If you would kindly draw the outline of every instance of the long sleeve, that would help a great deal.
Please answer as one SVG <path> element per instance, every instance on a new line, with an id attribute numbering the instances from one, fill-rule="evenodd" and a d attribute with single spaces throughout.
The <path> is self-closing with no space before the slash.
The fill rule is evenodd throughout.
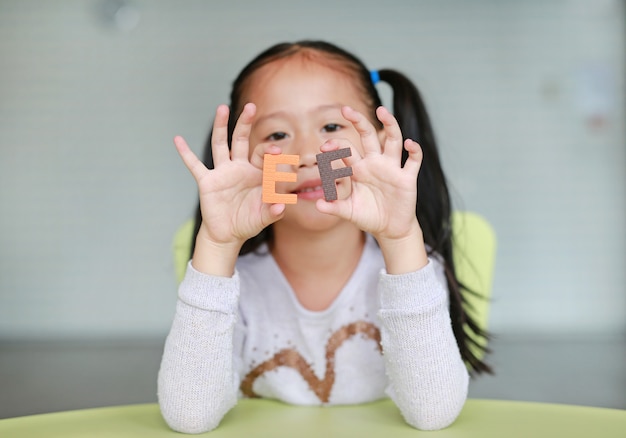
<path id="1" fill-rule="evenodd" d="M 235 327 L 237 323 L 239 292 L 239 278 L 237 273 L 231 278 L 213 277 L 198 273 L 189 263 L 186 275 L 180 286 L 176 311 L 170 332 L 166 340 L 158 380 L 158 397 L 162 415 L 173 430 L 188 433 L 199 433 L 214 429 L 220 422 L 222 418 L 236 403 L 239 380 L 233 357 Z"/>
<path id="2" fill-rule="evenodd" d="M 451 424 L 459 414 L 466 400 L 469 380 L 468 372 L 459 352 L 452 329 L 448 307 L 447 291 L 441 264 L 435 259 L 430 259 L 429 264 L 417 272 L 400 275 L 389 275 L 383 272 L 380 276 L 379 287 L 381 335 L 386 369 L 389 381 L 388 394 L 399 408 L 407 422 L 418 429 L 427 430 L 441 429 Z"/>

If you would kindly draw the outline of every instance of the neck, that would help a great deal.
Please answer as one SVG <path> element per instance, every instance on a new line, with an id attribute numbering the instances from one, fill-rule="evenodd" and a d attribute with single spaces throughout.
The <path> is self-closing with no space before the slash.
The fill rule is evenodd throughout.
<path id="1" fill-rule="evenodd" d="M 318 232 L 279 226 L 274 226 L 274 243 L 271 250 L 273 257 L 288 281 L 301 304 L 310 310 L 321 310 L 328 307 L 338 295 L 358 264 L 361 256 L 365 241 L 365 234 L 349 222 L 343 222 L 329 230 Z"/>
<path id="2" fill-rule="evenodd" d="M 274 231 L 274 241 L 271 252 L 280 265 L 288 267 L 290 272 L 309 272 L 315 275 L 320 271 L 326 271 L 330 267 L 340 265 L 348 259 L 360 258 L 365 239 L 363 232 L 346 221 L 330 230 L 319 232 L 275 226 Z"/>

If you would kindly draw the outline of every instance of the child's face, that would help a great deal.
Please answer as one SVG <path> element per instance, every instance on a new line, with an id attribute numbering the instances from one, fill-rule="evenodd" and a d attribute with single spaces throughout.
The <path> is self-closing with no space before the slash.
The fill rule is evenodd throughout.
<path id="1" fill-rule="evenodd" d="M 297 172 L 297 183 L 280 182 L 275 185 L 277 193 L 295 193 L 299 196 L 297 204 L 288 205 L 286 215 L 295 214 L 289 211 L 297 210 L 306 215 L 314 215 L 316 220 L 322 220 L 314 205 L 316 200 L 324 197 L 315 157 L 320 151 L 320 146 L 326 141 L 333 138 L 348 139 L 358 153 L 363 154 L 360 138 L 356 130 L 341 114 L 341 106 L 348 105 L 367 116 L 373 112 L 366 104 L 361 93 L 348 74 L 297 56 L 275 61 L 263 67 L 253 74 L 244 94 L 243 103 L 252 102 L 257 105 L 257 113 L 252 128 L 250 142 L 251 150 L 260 143 L 272 143 L 280 147 L 283 154 L 295 154 L 300 156 L 300 166 L 279 170 Z M 350 195 L 351 186 L 349 178 L 336 179 L 338 198 L 345 199 Z M 333 162 L 333 167 L 343 167 L 341 160 Z"/>

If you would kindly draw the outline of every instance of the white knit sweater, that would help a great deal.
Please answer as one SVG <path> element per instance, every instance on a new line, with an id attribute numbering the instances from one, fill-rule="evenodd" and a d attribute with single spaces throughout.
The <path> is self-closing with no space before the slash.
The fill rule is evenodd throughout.
<path id="1" fill-rule="evenodd" d="M 198 272 L 189 263 L 185 278 L 181 284 L 175 317 L 165 346 L 158 382 L 159 403 L 165 420 L 175 430 L 192 434 L 214 429 L 241 396 L 274 398 L 292 404 L 314 405 L 353 404 L 367 402 L 388 396 L 392 398 L 408 423 L 420 429 L 439 429 L 451 424 L 460 412 L 467 396 L 468 372 L 461 358 L 452 332 L 442 265 L 436 258 L 431 258 L 428 265 L 417 272 L 401 275 L 385 274 L 382 255 L 373 238 L 369 235 L 362 257 L 353 275 L 330 307 L 321 312 L 309 311 L 301 306 L 271 255 L 249 254 L 240 258 L 233 278 L 208 276 Z"/>

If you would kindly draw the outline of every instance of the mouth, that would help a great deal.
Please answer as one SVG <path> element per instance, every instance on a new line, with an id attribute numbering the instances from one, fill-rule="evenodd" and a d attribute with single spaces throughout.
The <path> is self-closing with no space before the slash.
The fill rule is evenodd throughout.
<path id="1" fill-rule="evenodd" d="M 323 188 L 321 185 L 317 185 L 319 186 L 309 187 L 303 188 L 299 190 L 296 190 L 294 193 L 298 194 L 303 193 L 307 193 L 323 190 Z"/>
<path id="2" fill-rule="evenodd" d="M 310 180 L 306 181 L 298 186 L 292 193 L 297 195 L 299 200 L 315 200 L 324 197 L 323 187 L 320 178 L 315 180 Z"/>

